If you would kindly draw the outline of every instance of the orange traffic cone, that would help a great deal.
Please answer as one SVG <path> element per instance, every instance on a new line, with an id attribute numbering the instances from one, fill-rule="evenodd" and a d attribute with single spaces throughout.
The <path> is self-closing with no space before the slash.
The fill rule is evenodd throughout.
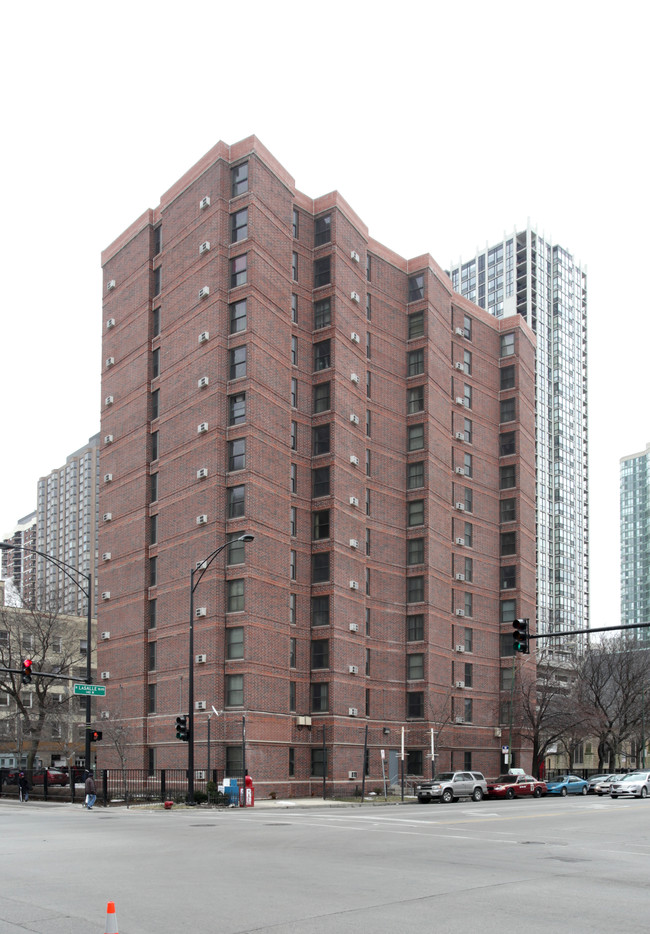
<path id="1" fill-rule="evenodd" d="M 114 902 L 110 901 L 107 905 L 107 912 L 106 929 L 105 934 L 119 934 L 118 929 Z"/>

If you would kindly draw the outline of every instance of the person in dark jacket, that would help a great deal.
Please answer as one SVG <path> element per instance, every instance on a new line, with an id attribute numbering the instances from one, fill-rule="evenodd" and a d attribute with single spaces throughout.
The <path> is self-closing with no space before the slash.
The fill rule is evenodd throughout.
<path id="1" fill-rule="evenodd" d="M 88 772 L 85 783 L 85 807 L 91 810 L 96 800 L 96 791 L 94 779 L 92 773 Z"/>
<path id="2" fill-rule="evenodd" d="M 19 773 L 18 783 L 19 789 L 19 798 L 21 802 L 27 802 L 29 798 L 30 785 L 28 780 L 23 771 Z"/>

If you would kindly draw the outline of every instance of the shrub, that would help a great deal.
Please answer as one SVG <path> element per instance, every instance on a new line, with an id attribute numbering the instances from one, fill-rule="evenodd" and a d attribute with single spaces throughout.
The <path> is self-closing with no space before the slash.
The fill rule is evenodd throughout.
<path id="1" fill-rule="evenodd" d="M 204 792 L 197 789 L 194 793 L 194 800 L 196 804 L 201 804 L 205 803 L 208 799 L 208 795 Z"/>

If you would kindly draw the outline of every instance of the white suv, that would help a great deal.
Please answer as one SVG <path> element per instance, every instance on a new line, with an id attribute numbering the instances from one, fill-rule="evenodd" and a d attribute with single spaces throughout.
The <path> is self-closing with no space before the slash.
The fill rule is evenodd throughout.
<path id="1" fill-rule="evenodd" d="M 475 801 L 481 801 L 487 793 L 487 784 L 483 775 L 478 772 L 470 772 L 461 771 L 440 773 L 434 780 L 419 783 L 416 790 L 419 803 L 428 803 L 437 798 L 444 803 L 449 803 L 461 797 L 470 797 Z"/>

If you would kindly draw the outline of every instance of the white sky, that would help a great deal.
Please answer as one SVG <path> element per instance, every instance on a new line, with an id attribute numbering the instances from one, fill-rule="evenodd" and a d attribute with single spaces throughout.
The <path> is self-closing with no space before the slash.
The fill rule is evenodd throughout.
<path id="1" fill-rule="evenodd" d="M 101 345 L 101 251 L 220 139 L 230 144 L 254 133 L 294 177 L 298 188 L 313 198 L 337 188 L 368 226 L 371 235 L 406 258 L 429 252 L 443 266 L 528 221 L 570 250 L 588 269 L 592 626 L 619 623 L 618 460 L 650 442 L 648 407 L 648 299 L 645 287 L 648 260 L 647 39 L 650 16 L 648 5 L 571 2 L 420 3 L 332 2 L 318 5 L 283 1 L 236 4 L 191 0 L 183 5 L 144 1 L 36 3 L 8 5 L 2 16 L 2 213 L 0 261 L 3 306 L 0 330 L 0 534 L 10 533 L 18 519 L 35 508 L 37 479 L 58 467 L 99 428 Z"/>

